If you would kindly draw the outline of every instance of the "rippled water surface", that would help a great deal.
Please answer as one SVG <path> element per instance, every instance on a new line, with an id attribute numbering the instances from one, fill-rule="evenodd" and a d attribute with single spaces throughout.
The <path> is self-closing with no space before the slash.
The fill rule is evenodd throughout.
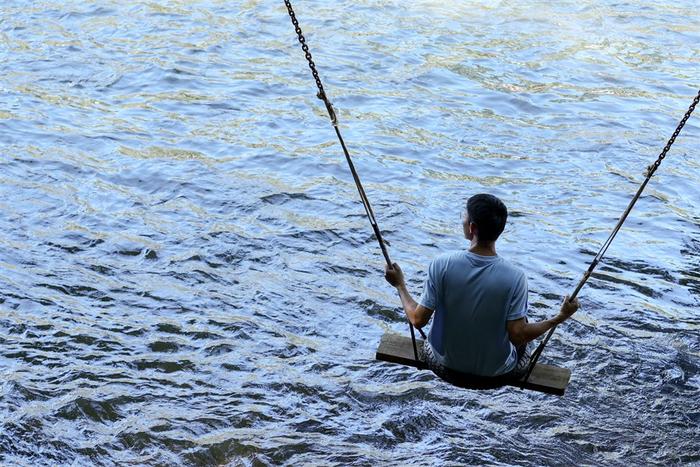
<path id="1" fill-rule="evenodd" d="M 0 459 L 3 464 L 36 465 L 222 465 L 671 464 L 700 462 L 700 190 L 700 114 L 691 119 L 582 296 L 582 311 L 558 330 L 542 359 L 574 371 L 564 398 L 510 389 L 478 392 L 454 389 L 427 373 L 373 361 L 379 338 L 386 331 L 408 334 L 396 295 L 382 277 L 383 261 L 281 1 L 23 2 L 9 0 L 0 6 L 0 414 Z M 419 293 L 427 264 L 437 253 L 466 247 L 458 226 L 462 202 L 472 193 L 489 191 L 505 199 L 512 215 L 498 251 L 527 271 L 532 318 L 550 317 L 562 296 L 573 288 L 697 92 L 700 42 L 696 1 L 337 1 L 296 1 L 297 12 L 394 259 L 403 265 L 414 293 Z"/>

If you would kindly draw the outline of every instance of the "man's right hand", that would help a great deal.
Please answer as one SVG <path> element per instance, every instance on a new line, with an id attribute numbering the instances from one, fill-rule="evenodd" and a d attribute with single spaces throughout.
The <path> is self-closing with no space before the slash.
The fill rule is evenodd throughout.
<path id="1" fill-rule="evenodd" d="M 391 285 L 395 287 L 399 287 L 405 283 L 403 272 L 397 263 L 393 263 L 391 269 L 387 264 L 385 267 L 385 278 Z"/>
<path id="2" fill-rule="evenodd" d="M 557 322 L 561 323 L 568 319 L 579 309 L 580 305 L 578 299 L 574 298 L 573 300 L 569 300 L 568 294 L 564 299 L 558 316 L 557 317 Z"/>

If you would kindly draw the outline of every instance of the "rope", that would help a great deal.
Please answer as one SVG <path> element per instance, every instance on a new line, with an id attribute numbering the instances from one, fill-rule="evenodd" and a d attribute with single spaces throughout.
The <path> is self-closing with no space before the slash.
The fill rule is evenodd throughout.
<path id="1" fill-rule="evenodd" d="M 700 92 L 699 90 L 687 111 L 655 162 L 651 165 L 647 167 L 646 176 L 644 180 L 622 215 L 608 238 L 603 244 L 575 289 L 568 300 L 572 300 L 576 298 L 581 289 L 590 277 L 610 246 L 612 242 L 617 235 L 628 216 L 647 185 L 665 157 L 700 100 Z M 554 325 L 532 355 L 530 364 L 522 384 L 526 383 L 539 358 L 558 325 Z"/>
<path id="2" fill-rule="evenodd" d="M 392 269 L 393 265 L 390 259 L 386 245 L 378 225 L 375 215 L 355 167 L 339 128 L 337 116 L 334 108 L 325 91 L 305 38 L 299 24 L 292 6 L 290 0 L 284 0 L 287 10 L 308 64 L 318 89 L 317 97 L 324 102 L 330 119 L 342 148 L 344 155 L 349 167 L 358 191 L 362 203 L 387 265 Z M 413 325 L 409 322 L 415 359 L 419 361 L 417 347 Z M 417 328 L 424 340 L 426 337 L 422 329 Z"/>

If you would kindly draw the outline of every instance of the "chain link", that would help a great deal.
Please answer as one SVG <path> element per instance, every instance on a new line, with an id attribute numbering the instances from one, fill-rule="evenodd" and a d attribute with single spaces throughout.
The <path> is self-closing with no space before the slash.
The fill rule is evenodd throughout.
<path id="1" fill-rule="evenodd" d="M 653 175 L 658 168 L 670 149 L 682 129 L 700 101 L 700 90 L 693 100 L 689 108 L 664 148 L 655 162 L 647 168 L 647 176 Z"/>
<path id="2" fill-rule="evenodd" d="M 327 97 L 314 61 L 311 54 L 305 38 L 301 29 L 290 1 L 288 0 L 283 0 L 286 6 L 293 25 L 303 52 L 307 61 L 318 89 L 318 93 L 317 97 L 325 102 L 327 101 Z"/>

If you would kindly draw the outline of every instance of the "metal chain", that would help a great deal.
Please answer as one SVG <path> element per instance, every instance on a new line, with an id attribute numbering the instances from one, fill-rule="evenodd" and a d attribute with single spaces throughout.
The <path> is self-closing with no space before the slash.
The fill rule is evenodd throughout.
<path id="1" fill-rule="evenodd" d="M 306 59 L 308 61 L 308 65 L 314 78 L 320 94 L 325 96 L 324 89 L 308 46 L 295 14 L 295 13 L 289 0 L 285 0 L 285 4 L 294 27 Z"/>
<path id="2" fill-rule="evenodd" d="M 647 168 L 645 179 L 634 196 L 607 240 L 603 244 L 570 297 L 570 301 L 576 297 L 583 286 L 591 276 L 593 271 L 602 259 L 614 239 L 646 186 L 660 165 L 696 107 L 700 101 L 700 89 L 692 102 L 692 103 L 655 162 Z M 549 332 L 533 353 L 525 376 L 522 381 L 522 386 L 526 383 L 544 349 L 557 327 L 556 324 Z"/>
<path id="3" fill-rule="evenodd" d="M 337 117 L 334 109 L 326 94 L 314 61 L 311 54 L 302 30 L 297 19 L 290 0 L 284 0 L 284 2 L 298 38 L 300 44 L 318 89 L 317 97 L 322 100 L 325 104 L 333 125 L 337 127 Z"/>
<path id="4" fill-rule="evenodd" d="M 653 175 L 658 168 L 668 152 L 675 141 L 680 132 L 684 126 L 697 105 L 700 101 L 700 92 L 699 90 L 688 110 L 680 122 L 678 126 L 657 159 L 654 164 L 650 165 L 648 168 L 648 174 Z"/>

